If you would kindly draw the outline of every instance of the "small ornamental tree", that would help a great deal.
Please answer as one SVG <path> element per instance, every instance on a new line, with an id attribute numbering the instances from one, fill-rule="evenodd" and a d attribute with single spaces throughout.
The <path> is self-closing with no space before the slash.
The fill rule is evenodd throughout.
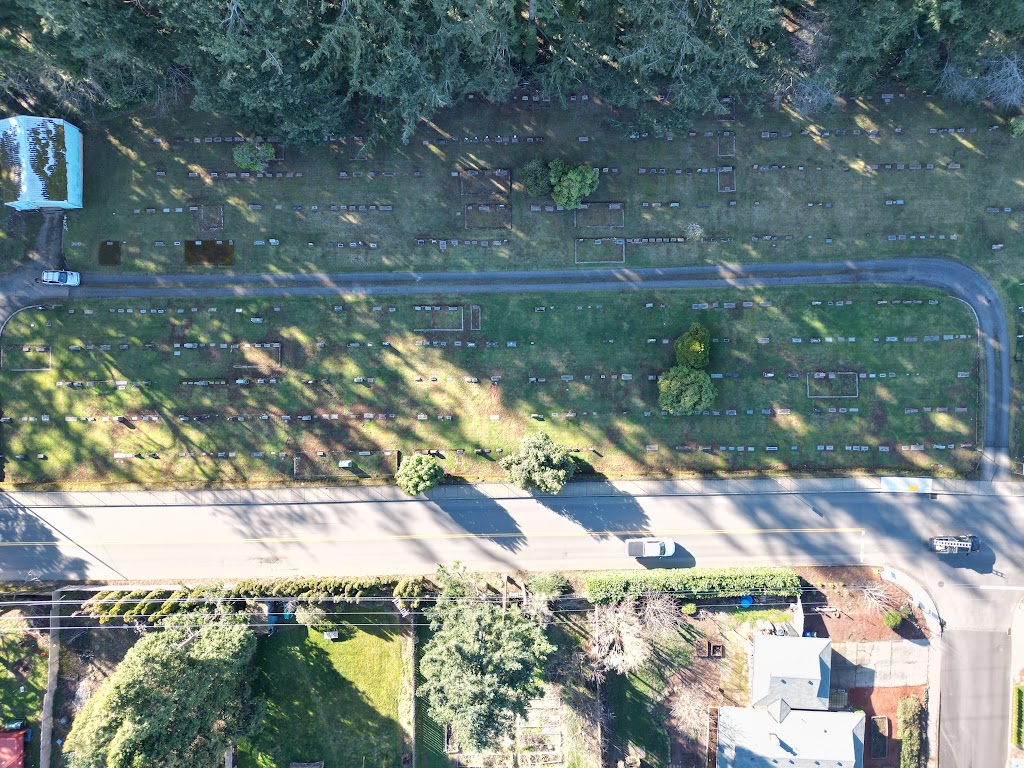
<path id="1" fill-rule="evenodd" d="M 552 195 L 555 202 L 568 210 L 574 210 L 579 208 L 583 197 L 594 192 L 598 187 L 600 175 L 598 170 L 584 164 L 576 166 L 567 166 L 562 160 L 552 160 L 549 165 L 549 176 L 552 187 Z"/>
<path id="2" fill-rule="evenodd" d="M 523 438 L 518 452 L 502 458 L 499 465 L 508 473 L 509 480 L 515 485 L 525 490 L 538 490 L 545 493 L 559 493 L 575 472 L 576 465 L 568 449 L 557 444 L 544 432 L 538 432 Z"/>
<path id="3" fill-rule="evenodd" d="M 269 162 L 275 158 L 275 152 L 273 146 L 268 143 L 245 142 L 234 147 L 233 152 L 233 158 L 236 165 L 241 169 L 261 173 L 266 171 L 269 166 Z"/>
<path id="4" fill-rule="evenodd" d="M 1009 124 L 1009 129 L 1010 135 L 1016 138 L 1024 139 L 1024 115 L 1019 115 L 1010 119 Z"/>
<path id="5" fill-rule="evenodd" d="M 660 408 L 674 415 L 690 415 L 695 412 L 705 410 L 713 404 L 716 394 L 709 375 L 704 371 L 680 365 L 672 368 L 664 374 L 658 383 Z"/>
<path id="6" fill-rule="evenodd" d="M 549 164 L 540 158 L 534 158 L 524 165 L 519 171 L 519 180 L 526 190 L 527 194 L 534 196 L 543 196 L 552 192 Z"/>
<path id="7" fill-rule="evenodd" d="M 317 631 L 324 631 L 329 629 L 330 623 L 327 612 L 321 606 L 303 603 L 295 609 L 295 618 L 297 623 Z"/>
<path id="8" fill-rule="evenodd" d="M 414 454 L 403 459 L 395 477 L 396 482 L 402 490 L 410 496 L 425 492 L 435 487 L 444 477 L 445 471 L 436 460 L 425 454 Z"/>
<path id="9" fill-rule="evenodd" d="M 675 348 L 678 364 L 684 366 L 695 369 L 705 369 L 709 363 L 710 341 L 710 333 L 708 329 L 699 323 L 693 323 L 688 331 L 680 336 L 675 343 Z"/>

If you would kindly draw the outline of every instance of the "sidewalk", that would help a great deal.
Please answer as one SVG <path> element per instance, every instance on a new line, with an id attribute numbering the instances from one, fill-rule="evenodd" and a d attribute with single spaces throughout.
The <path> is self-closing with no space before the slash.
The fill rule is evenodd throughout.
<path id="1" fill-rule="evenodd" d="M 909 593 L 916 607 L 923 613 L 931 634 L 929 645 L 927 677 L 928 687 L 928 697 L 926 709 L 927 719 L 927 751 L 929 768 L 935 768 L 938 764 L 939 741 L 940 695 L 942 647 L 942 623 L 936 606 L 931 597 L 918 582 L 903 572 L 887 566 L 881 569 L 880 578 L 898 585 Z"/>
<path id="2" fill-rule="evenodd" d="M 512 499 L 548 496 L 524 491 L 506 483 L 442 485 L 424 495 L 410 498 L 394 485 L 335 487 L 309 487 L 295 486 L 267 489 L 119 491 L 23 492 L 0 494 L 0 507 L 181 506 L 378 502 L 448 500 Z M 763 478 L 712 480 L 705 479 L 586 482 L 569 483 L 558 497 L 759 495 L 784 494 L 881 493 L 881 479 L 877 477 L 852 477 L 848 478 Z M 979 495 L 1024 496 L 1024 483 L 1001 483 L 935 479 L 932 486 L 933 493 L 954 495 Z"/>

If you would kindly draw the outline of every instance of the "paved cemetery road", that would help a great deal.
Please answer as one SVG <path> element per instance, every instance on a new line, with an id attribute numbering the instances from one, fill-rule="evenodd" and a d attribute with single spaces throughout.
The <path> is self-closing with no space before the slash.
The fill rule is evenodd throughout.
<path id="1" fill-rule="evenodd" d="M 861 261 L 684 267 L 550 270 L 513 272 L 345 273 L 273 274 L 83 275 L 83 286 L 73 291 L 76 298 L 208 298 L 261 297 L 274 298 L 353 295 L 372 296 L 441 294 L 445 295 L 523 292 L 564 292 L 584 290 L 641 290 L 675 288 L 711 288 L 813 285 L 874 284 L 924 286 L 941 289 L 971 305 L 977 315 L 984 350 L 985 370 L 985 456 L 982 465 L 983 480 L 1009 474 L 1010 348 L 1007 319 L 996 291 L 986 279 L 962 263 L 923 258 Z M 33 284 L 28 272 L 8 274 L 0 287 L 0 325 L 18 308 L 68 296 L 68 290 Z"/>

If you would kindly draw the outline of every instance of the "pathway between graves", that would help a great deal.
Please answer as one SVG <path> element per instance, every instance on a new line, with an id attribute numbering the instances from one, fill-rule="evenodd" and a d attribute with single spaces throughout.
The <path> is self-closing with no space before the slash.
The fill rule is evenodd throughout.
<path id="1" fill-rule="evenodd" d="M 1009 474 L 1010 350 L 1007 319 L 996 291 L 986 279 L 965 265 L 941 259 L 921 258 L 862 261 L 758 264 L 683 267 L 544 270 L 515 272 L 480 272 L 322 273 L 283 275 L 259 274 L 131 275 L 83 275 L 82 286 L 74 291 L 75 298 L 210 298 L 409 295 L 442 294 L 447 295 L 522 292 L 567 292 L 593 290 L 638 290 L 696 288 L 763 287 L 852 284 L 924 286 L 944 290 L 971 306 L 978 318 L 985 358 L 985 455 L 982 464 L 982 479 L 989 480 Z M 0 326 L 15 309 L 68 296 L 68 290 L 30 284 L 30 290 L 0 290 Z"/>

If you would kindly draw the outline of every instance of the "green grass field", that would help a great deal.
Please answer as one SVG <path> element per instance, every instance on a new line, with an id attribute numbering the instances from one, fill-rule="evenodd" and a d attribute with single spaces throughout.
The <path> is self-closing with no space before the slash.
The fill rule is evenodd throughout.
<path id="1" fill-rule="evenodd" d="M 6 482 L 251 483 L 330 478 L 334 483 L 386 476 L 393 471 L 398 451 L 438 450 L 450 474 L 471 478 L 498 476 L 497 459 L 529 431 L 541 428 L 577 452 L 586 471 L 613 476 L 662 476 L 690 472 L 846 469 L 968 474 L 977 454 L 958 446 L 978 444 L 978 347 L 974 317 L 963 303 L 930 291 L 866 287 L 524 295 L 374 300 L 216 301 L 193 307 L 186 302 L 73 302 L 54 310 L 20 312 L 3 333 L 4 358 L 23 368 L 43 365 L 52 351 L 52 369 L 40 372 L 0 370 Z M 707 416 L 667 417 L 657 407 L 657 376 L 673 363 L 672 340 L 696 319 L 707 324 L 715 340 L 710 368 L 719 397 Z M 342 458 L 355 461 L 352 469 L 338 470 Z"/>
<path id="2" fill-rule="evenodd" d="M 35 637 L 12 633 L 0 635 L 0 723 L 23 719 L 34 732 L 32 744 L 26 745 L 26 764 L 31 768 L 39 765 L 39 733 L 42 701 L 45 692 L 47 677 L 47 663 L 45 645 L 41 645 Z M 11 621 L 21 624 L 23 620 L 12 617 Z"/>
<path id="3" fill-rule="evenodd" d="M 240 768 L 279 768 L 293 762 L 323 761 L 328 766 L 366 766 L 370 768 L 398 768 L 401 764 L 401 738 L 399 720 L 399 694 L 403 669 L 400 637 L 396 620 L 347 606 L 351 623 L 339 621 L 340 640 L 326 641 L 321 634 L 296 625 L 281 626 L 273 636 L 261 638 L 257 653 L 257 691 L 266 701 L 266 712 L 256 739 L 239 747 Z"/>
<path id="4" fill-rule="evenodd" d="M 73 267 L 95 271 L 101 241 L 123 240 L 124 259 L 114 271 L 160 272 L 185 270 L 182 242 L 195 238 L 234 239 L 238 271 L 295 271 L 515 269 L 571 265 L 574 238 L 679 236 L 694 221 L 720 242 L 626 246 L 626 265 L 745 262 L 909 255 L 939 255 L 966 261 L 993 277 L 1009 273 L 1024 251 L 1020 181 L 1024 174 L 1024 155 L 1005 129 L 989 131 L 1002 117 L 977 107 L 968 109 L 914 97 L 853 102 L 813 121 L 785 112 L 696 122 L 691 135 L 629 140 L 615 124 L 616 113 L 592 100 L 566 109 L 544 102 L 497 106 L 469 102 L 423 126 L 408 146 L 360 149 L 351 136 L 303 150 L 289 147 L 269 171 L 294 178 L 231 178 L 235 128 L 214 116 L 182 112 L 173 121 L 136 117 L 87 126 L 85 210 L 73 213 L 66 242 Z M 623 228 L 574 227 L 573 213 L 542 210 L 551 199 L 528 198 L 516 184 L 507 197 L 451 173 L 471 169 L 514 169 L 537 155 L 586 162 L 608 170 L 592 200 L 625 205 Z M 511 205 L 511 215 L 473 211 L 473 221 L 466 221 L 465 206 L 500 199 Z M 365 205 L 364 211 L 331 211 L 331 205 Z M 731 167 L 732 173 L 700 173 L 701 169 Z M 963 134 L 929 131 L 964 127 Z M 394 206 L 391 212 L 368 208 L 380 204 Z M 487 248 L 463 240 L 491 240 Z M 444 252 L 431 239 L 449 241 Z"/>

